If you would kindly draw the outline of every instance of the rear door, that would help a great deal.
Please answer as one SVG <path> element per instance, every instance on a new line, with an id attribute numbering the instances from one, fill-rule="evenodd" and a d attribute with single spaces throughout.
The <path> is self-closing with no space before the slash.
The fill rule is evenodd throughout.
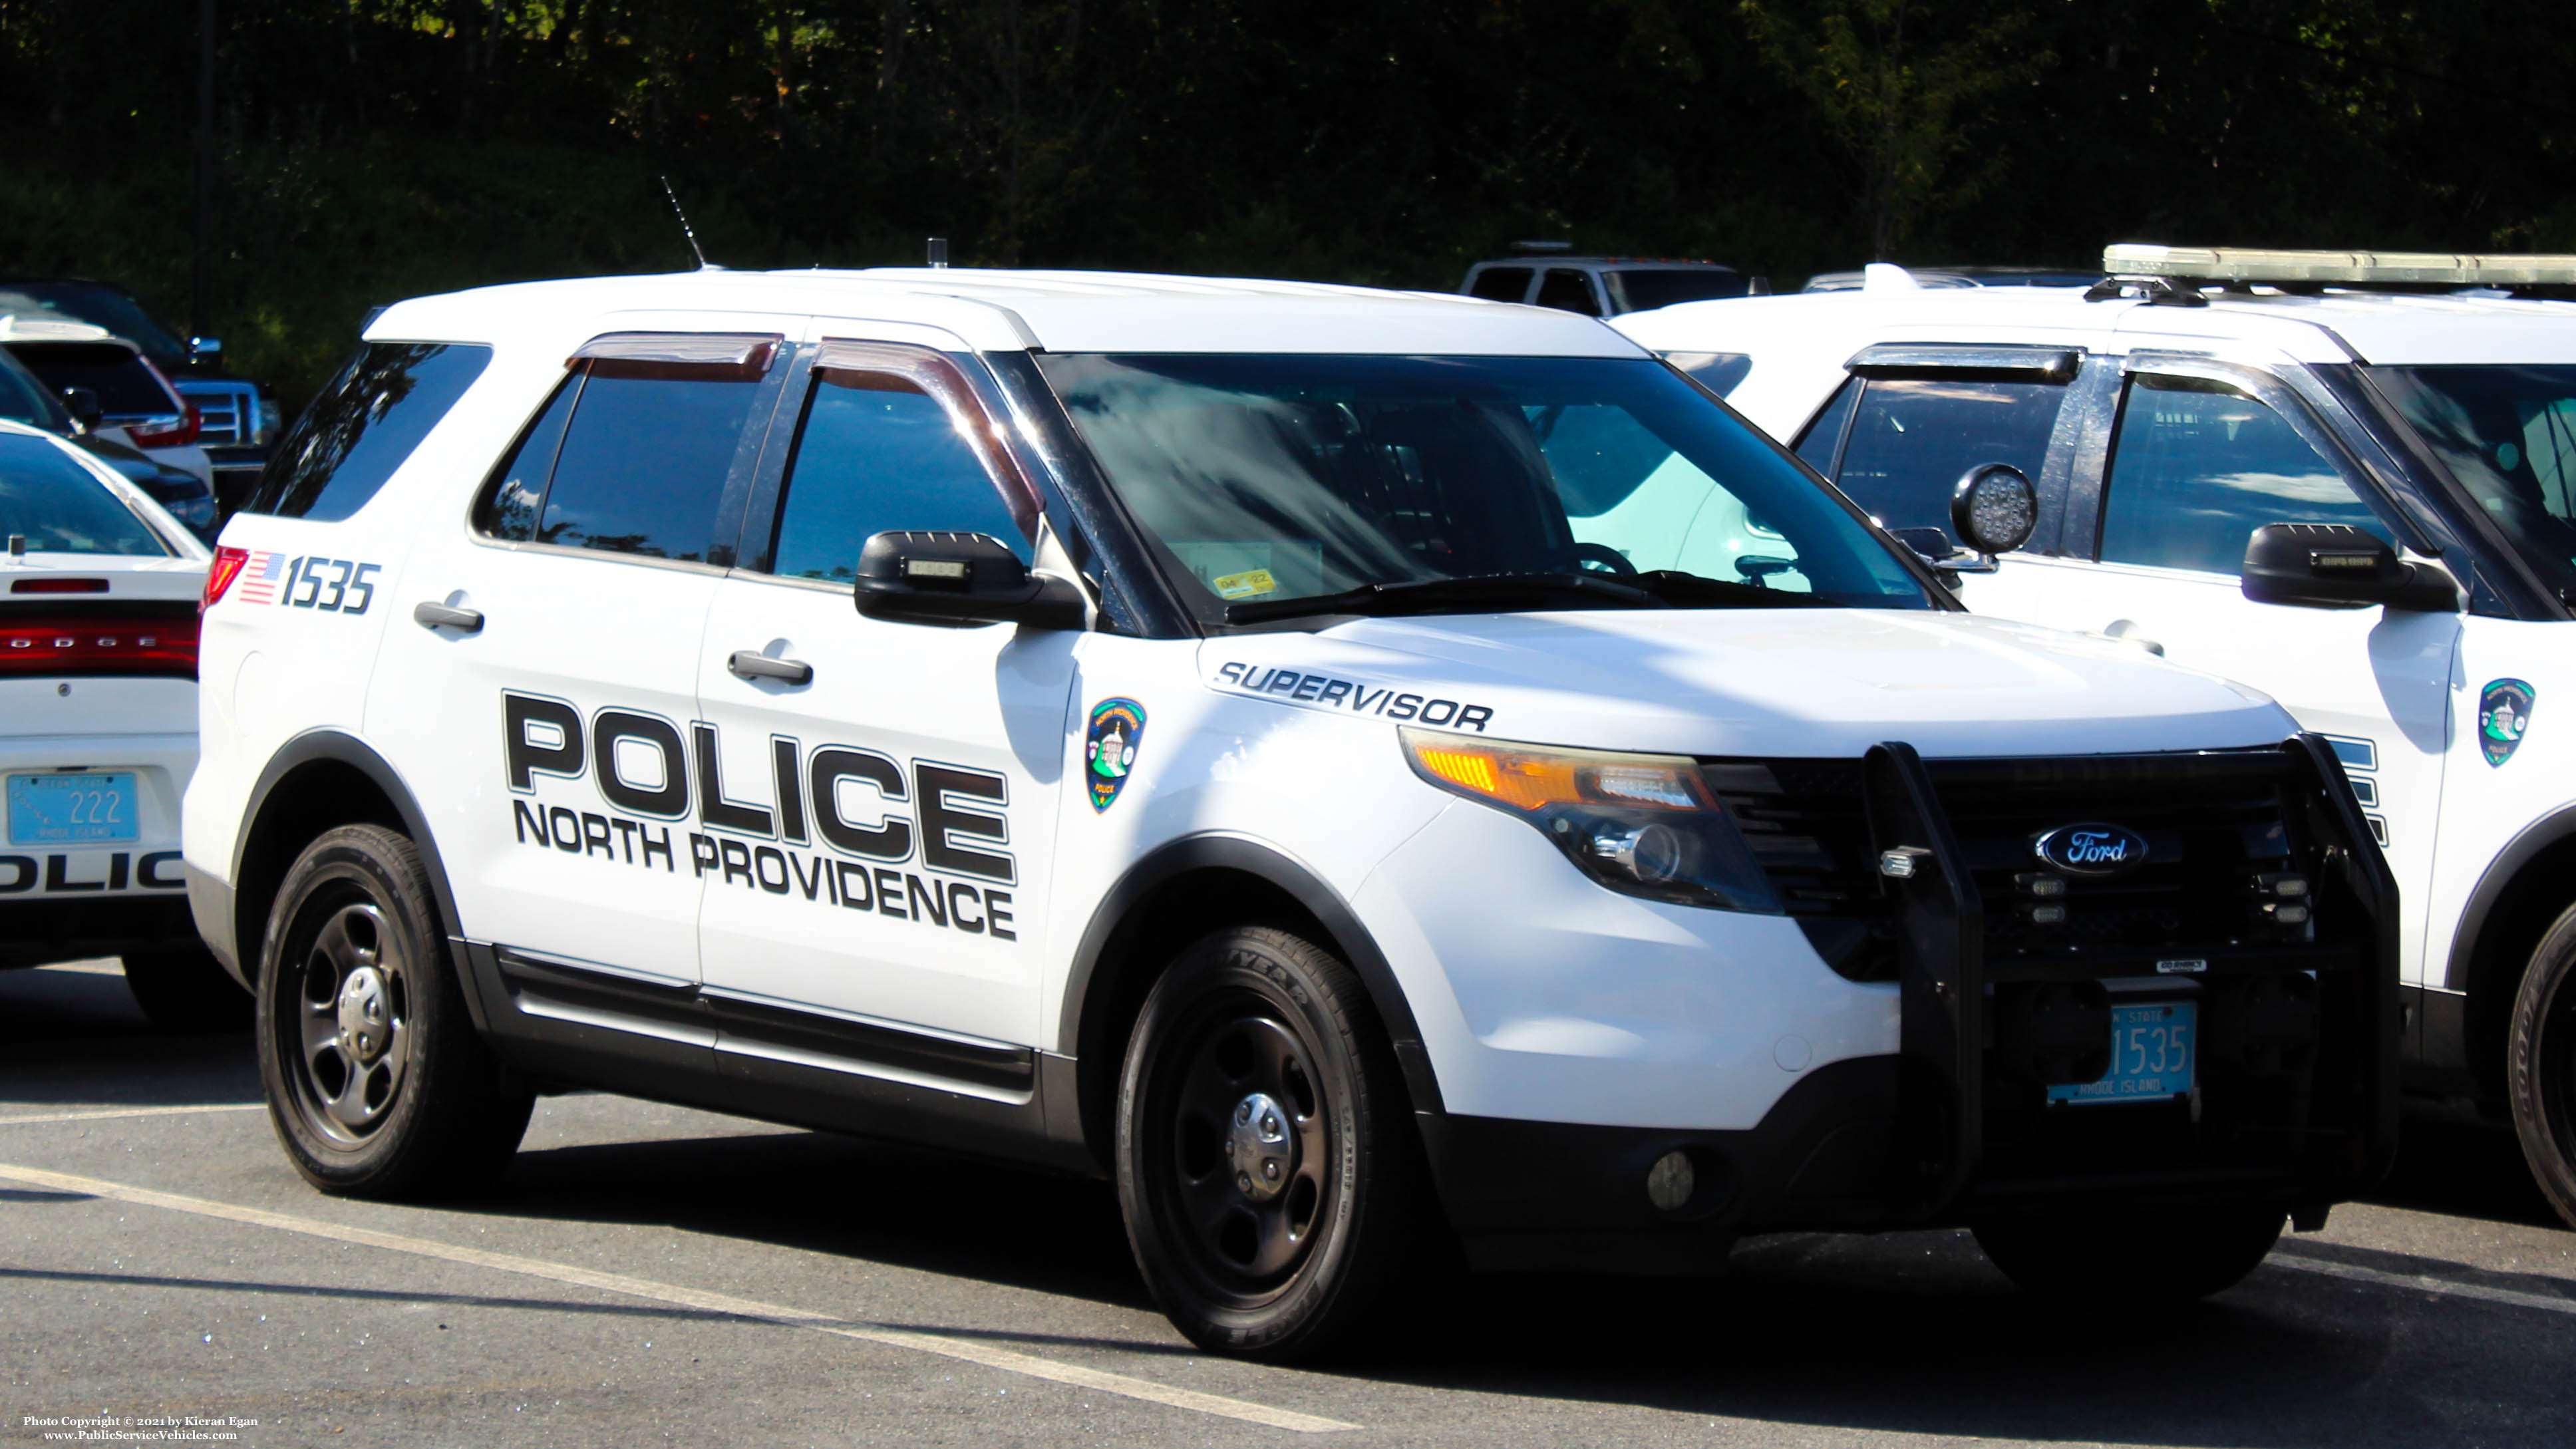
<path id="1" fill-rule="evenodd" d="M 600 337 L 584 346 L 476 496 L 470 515 L 433 519 L 405 571 L 369 712 L 369 730 L 414 787 L 438 840 L 467 934 L 481 941 L 680 988 L 697 982 L 696 917 L 700 887 L 687 839 L 720 787 L 691 767 L 698 639 L 726 567 L 776 384 L 782 337 L 728 318 L 728 331 L 643 330 Z"/>

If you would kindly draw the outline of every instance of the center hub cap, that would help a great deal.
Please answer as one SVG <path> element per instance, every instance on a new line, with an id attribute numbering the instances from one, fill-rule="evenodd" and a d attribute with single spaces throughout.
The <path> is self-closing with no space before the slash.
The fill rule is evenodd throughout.
<path id="1" fill-rule="evenodd" d="M 348 974 L 337 1000 L 338 1041 L 343 1051 L 362 1064 L 374 1061 L 386 1048 L 390 1034 L 384 976 L 373 966 L 362 966 Z"/>
<path id="2" fill-rule="evenodd" d="M 1289 1112 L 1268 1094 L 1256 1092 L 1241 1099 L 1229 1120 L 1225 1151 L 1237 1190 L 1254 1202 L 1267 1202 L 1286 1188 L 1294 1167 L 1294 1143 Z"/>

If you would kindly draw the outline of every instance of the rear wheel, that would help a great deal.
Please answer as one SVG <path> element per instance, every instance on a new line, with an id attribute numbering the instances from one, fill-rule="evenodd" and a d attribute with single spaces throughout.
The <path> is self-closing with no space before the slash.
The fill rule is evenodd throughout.
<path id="1" fill-rule="evenodd" d="M 2527 1163 L 2544 1195 L 2563 1219 L 2576 1226 L 2576 909 L 2569 910 L 2546 933 L 2521 982 L 2511 1019 L 2507 1049 L 2507 1088 L 2511 1112 Z"/>
<path id="2" fill-rule="evenodd" d="M 201 947 L 131 953 L 123 957 L 123 972 L 129 991 L 146 1017 L 161 1030 L 180 1033 L 215 1033 L 237 1031 L 252 1025 L 252 998 L 226 971 L 212 953 Z"/>
<path id="3" fill-rule="evenodd" d="M 534 1095 L 476 1035 L 451 962 L 419 854 L 408 838 L 380 826 L 337 827 L 313 841 L 289 870 L 272 911 L 258 986 L 258 1049 L 270 1115 L 298 1172 L 324 1191 L 389 1198 L 426 1196 L 469 1186 L 506 1165 L 528 1122 Z"/>
<path id="4" fill-rule="evenodd" d="M 1129 1043 L 1119 1096 L 1116 1153 L 1118 1189 L 1136 1259 L 1160 1305 L 1189 1339 L 1212 1351 L 1273 1358 L 1309 1357 L 1347 1347 L 1433 1305 L 1399 1291 L 1428 1262 L 1432 1203 L 1405 1092 L 1364 990 L 1351 969 L 1309 941 L 1275 928 L 1236 928 L 1211 934 L 1184 950 L 1151 992 Z"/>
<path id="5" fill-rule="evenodd" d="M 2202 1298 L 2231 1287 L 2260 1265 L 2280 1236 L 2287 1214 L 2279 1206 L 2239 1206 L 2126 1217 L 2089 1214 L 2001 1222 L 1977 1226 L 1975 1236 L 1991 1262 L 2025 1291 L 2055 1298 L 2097 1298 L 2114 1285 L 2125 1299 L 2180 1303 Z"/>

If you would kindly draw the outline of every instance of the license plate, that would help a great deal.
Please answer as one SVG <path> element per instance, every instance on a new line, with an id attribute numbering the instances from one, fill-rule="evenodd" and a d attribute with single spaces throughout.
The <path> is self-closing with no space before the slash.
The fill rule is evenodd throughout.
<path id="1" fill-rule="evenodd" d="M 82 772 L 72 773 L 11 775 L 6 782 L 8 837 L 11 844 L 26 846 L 134 843 L 139 839 L 136 778 L 132 772 Z"/>
<path id="2" fill-rule="evenodd" d="M 2193 1087 L 2196 1046 L 2196 1003 L 2186 1001 L 2116 1005 L 2112 1008 L 2111 1067 L 2100 1080 L 2088 1083 L 2053 1085 L 2048 1090 L 2050 1101 L 2081 1103 L 2160 1100 L 2189 1094 Z"/>

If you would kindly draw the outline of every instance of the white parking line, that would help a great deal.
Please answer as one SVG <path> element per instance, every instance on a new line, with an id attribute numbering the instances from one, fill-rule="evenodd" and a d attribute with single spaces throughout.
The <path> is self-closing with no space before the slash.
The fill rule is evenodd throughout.
<path id="1" fill-rule="evenodd" d="M 212 1113 L 265 1110 L 263 1103 L 184 1105 L 143 1108 L 108 1108 L 0 1117 L 0 1126 Z"/>
<path id="2" fill-rule="evenodd" d="M 124 1185 L 102 1180 L 0 1163 L 0 1179 L 528 1276 L 560 1283 L 948 1357 L 1079 1388 L 1297 1432 L 1316 1433 L 1359 1429 L 1357 1425 L 1051 1360 L 962 1338 L 842 1320 L 829 1315 L 582 1268 Z"/>
<path id="3" fill-rule="evenodd" d="M 2576 1298 L 2563 1298 L 2418 1275 L 2406 1275 L 2325 1259 L 2277 1252 L 2266 1260 L 2265 1267 L 2288 1269 L 2387 1287 L 2483 1301 L 2568 1315 L 2576 1315 Z"/>

